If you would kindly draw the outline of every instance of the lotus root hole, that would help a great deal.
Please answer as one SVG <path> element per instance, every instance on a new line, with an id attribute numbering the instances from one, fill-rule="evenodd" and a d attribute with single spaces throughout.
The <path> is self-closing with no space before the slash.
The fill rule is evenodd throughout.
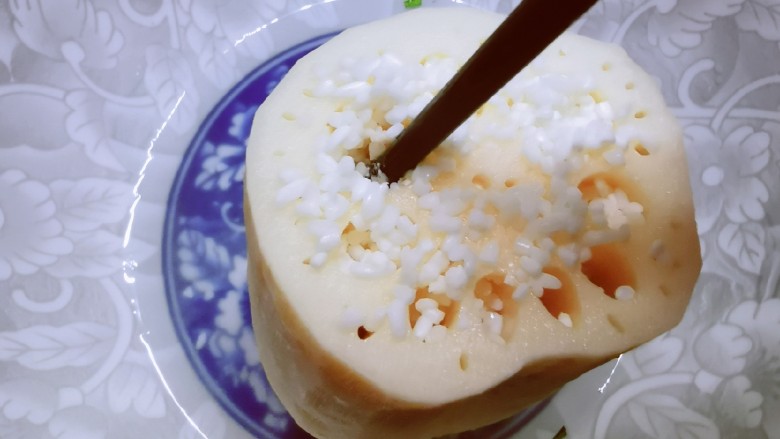
<path id="1" fill-rule="evenodd" d="M 438 303 L 438 309 L 444 313 L 444 319 L 438 324 L 448 328 L 455 322 L 459 309 L 459 302 L 451 299 L 445 294 L 434 294 L 429 292 L 427 287 L 417 289 L 414 301 L 408 306 L 410 327 L 414 328 L 415 325 L 421 314 L 416 308 L 415 305 L 418 300 L 425 298 L 430 298 L 434 300 Z"/>
<path id="2" fill-rule="evenodd" d="M 638 144 L 634 146 L 634 151 L 641 156 L 648 156 L 650 153 L 643 144 Z"/>
<path id="3" fill-rule="evenodd" d="M 554 317 L 558 319 L 561 313 L 566 313 L 571 318 L 572 322 L 576 325 L 580 317 L 580 305 L 578 297 L 576 293 L 576 289 L 569 275 L 563 270 L 553 267 L 547 267 L 544 271 L 560 280 L 562 286 L 558 289 L 545 289 L 540 300 L 548 312 Z"/>
<path id="4" fill-rule="evenodd" d="M 359 326 L 357 330 L 357 335 L 361 340 L 365 340 L 369 338 L 369 337 L 373 335 L 373 332 L 368 330 L 363 326 Z"/>
<path id="5" fill-rule="evenodd" d="M 485 310 L 497 313 L 501 315 L 503 319 L 503 323 L 501 335 L 506 341 L 513 330 L 518 310 L 518 303 L 512 296 L 514 292 L 515 288 L 509 285 L 504 282 L 505 275 L 501 273 L 492 273 L 482 277 L 476 282 L 474 290 L 474 296 L 478 299 L 482 300 Z"/>
<path id="6" fill-rule="evenodd" d="M 582 263 L 582 271 L 592 284 L 602 289 L 604 293 L 611 298 L 615 298 L 615 292 L 618 287 L 625 285 L 636 289 L 635 274 L 628 262 L 628 258 L 620 248 L 613 244 L 606 244 L 597 246 L 591 248 L 591 252 L 592 256 L 589 260 Z"/>
<path id="7" fill-rule="evenodd" d="M 616 331 L 620 333 L 624 333 L 625 332 L 625 328 L 624 327 L 615 316 L 611 314 L 607 314 L 606 318 L 608 322 Z"/>
<path id="8" fill-rule="evenodd" d="M 638 196 L 640 192 L 633 184 L 621 176 L 604 172 L 600 172 L 591 175 L 585 178 L 578 184 L 578 188 L 582 194 L 583 199 L 588 202 L 595 199 L 604 198 L 618 190 L 624 191 L 629 200 L 638 202 L 644 204 Z"/>
<path id="9" fill-rule="evenodd" d="M 490 179 L 486 176 L 481 174 L 476 174 L 472 179 L 472 183 L 479 188 L 485 190 L 485 189 L 489 189 L 491 185 Z"/>
<path id="10" fill-rule="evenodd" d="M 466 371 L 468 368 L 468 355 L 465 353 L 461 353 L 459 357 L 459 366 L 462 371 Z"/>

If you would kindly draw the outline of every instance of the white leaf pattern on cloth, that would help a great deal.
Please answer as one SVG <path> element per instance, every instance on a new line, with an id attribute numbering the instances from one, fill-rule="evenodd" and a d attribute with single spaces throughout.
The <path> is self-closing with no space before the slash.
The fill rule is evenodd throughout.
<path id="1" fill-rule="evenodd" d="M 108 424 L 105 418 L 98 411 L 93 408 L 85 406 L 80 406 L 58 411 L 48 425 L 49 433 L 57 439 L 108 439 Z"/>
<path id="2" fill-rule="evenodd" d="M 751 220 L 758 221 L 765 217 L 764 205 L 769 199 L 769 190 L 758 174 L 767 167 L 770 159 L 770 135 L 763 131 L 757 131 L 747 125 L 739 126 L 722 139 L 709 127 L 698 125 L 691 125 L 685 128 L 685 138 L 689 146 L 689 153 L 697 158 L 690 163 L 692 177 L 700 182 L 697 188 L 696 213 L 701 233 L 706 233 L 714 225 L 723 208 L 730 222 L 743 223 Z"/>
<path id="3" fill-rule="evenodd" d="M 638 348 L 633 354 L 636 362 L 641 371 L 647 375 L 660 374 L 668 371 L 679 361 L 683 351 L 684 345 L 683 341 L 678 338 L 671 336 L 661 336 Z"/>
<path id="4" fill-rule="evenodd" d="M 183 11 L 188 11 L 191 21 L 187 26 L 186 35 L 188 44 L 198 56 L 198 64 L 201 71 L 211 83 L 220 88 L 228 87 L 235 78 L 234 66 L 238 63 L 237 56 L 258 60 L 264 59 L 272 53 L 274 46 L 265 25 L 258 25 L 277 18 L 286 5 L 286 0 L 269 0 L 261 2 L 251 2 L 247 4 L 241 1 L 229 0 L 217 3 L 203 0 L 179 0 Z"/>
<path id="5" fill-rule="evenodd" d="M 776 122 L 766 122 L 761 128 L 770 135 L 770 145 L 768 149 L 770 153 L 769 163 L 766 168 L 762 171 L 762 180 L 766 185 L 770 193 L 769 201 L 764 206 L 767 212 L 780 212 L 780 196 L 775 192 L 780 186 L 780 116 Z M 780 223 L 776 222 L 768 228 L 780 226 Z M 780 44 L 778 44 L 778 50 L 780 53 Z"/>
<path id="6" fill-rule="evenodd" d="M 66 94 L 66 103 L 72 110 L 66 119 L 66 128 L 70 138 L 84 146 L 87 157 L 95 163 L 114 171 L 125 171 L 124 167 L 112 151 L 112 145 L 118 142 L 109 136 L 106 130 L 108 124 L 103 114 L 104 108 L 104 103 L 103 99 L 85 90 L 77 90 Z"/>
<path id="7" fill-rule="evenodd" d="M 11 67 L 11 58 L 15 50 L 19 43 L 18 39 L 13 31 L 12 20 L 10 9 L 10 5 L 6 2 L 2 2 L 0 5 L 0 61 L 9 71 Z"/>
<path id="8" fill-rule="evenodd" d="M 300 19 L 313 28 L 331 28 L 337 25 L 338 19 L 333 3 L 329 1 L 325 1 L 313 2 L 309 0 L 290 0 L 290 9 L 295 10 L 305 10 L 305 13 L 300 14 Z M 476 5 L 484 9 L 494 10 L 500 0 L 488 0 L 491 4 L 485 6 L 481 5 Z M 314 3 L 313 7 L 307 6 Z"/>
<path id="9" fill-rule="evenodd" d="M 27 47 L 56 60 L 64 59 L 61 52 L 62 42 L 71 41 L 79 45 L 84 53 L 83 66 L 95 68 L 113 68 L 117 61 L 116 55 L 124 44 L 124 37 L 114 27 L 111 17 L 107 12 L 95 9 L 90 0 L 9 0 L 14 18 L 14 30 Z"/>
<path id="10" fill-rule="evenodd" d="M 612 41 L 618 43 L 624 38 L 623 32 L 635 21 L 637 16 L 653 6 L 660 10 L 664 8 L 658 2 L 654 5 L 650 5 L 647 0 L 622 0 L 618 2 L 610 2 L 598 1 L 592 8 L 588 14 L 590 19 L 582 22 L 582 26 L 577 32 L 605 41 Z"/>
<path id="11" fill-rule="evenodd" d="M 765 184 L 758 178 L 748 178 L 738 180 L 739 186 L 732 187 L 734 195 L 726 200 L 725 211 L 729 219 L 738 223 L 742 223 L 751 220 L 759 221 L 764 219 L 765 212 L 763 204 L 769 201 L 769 191 Z M 741 198 L 736 197 L 739 193 L 743 194 Z"/>
<path id="12" fill-rule="evenodd" d="M 14 361 L 28 368 L 36 370 L 51 370 L 64 367 L 85 366 L 93 364 L 103 356 L 108 350 L 114 331 L 111 327 L 92 322 L 77 322 L 57 327 L 45 325 L 34 326 L 11 332 L 0 332 L 0 360 L 7 361 Z"/>
<path id="13" fill-rule="evenodd" d="M 711 1 L 689 0 L 678 0 L 676 6 L 668 13 L 661 13 L 652 15 L 649 20 L 647 30 L 650 43 L 660 48 L 665 55 L 672 57 L 678 56 L 684 50 L 693 48 L 701 44 L 703 33 L 711 28 L 713 22 L 720 17 L 725 17 L 738 13 L 744 0 L 725 0 Z"/>
<path id="14" fill-rule="evenodd" d="M 759 273 L 764 259 L 766 250 L 764 245 L 765 231 L 759 224 L 752 222 L 741 224 L 728 224 L 722 228 L 718 236 L 718 244 L 722 251 L 735 259 L 739 267 L 751 273 L 755 274 Z"/>
<path id="15" fill-rule="evenodd" d="M 201 71 L 208 80 L 215 86 L 219 88 L 226 88 L 236 80 L 236 53 L 234 47 L 224 38 L 218 37 L 203 33 L 195 24 L 188 26 L 186 33 L 187 41 L 195 53 L 198 53 L 198 65 Z"/>
<path id="16" fill-rule="evenodd" d="M 78 180 L 54 180 L 50 185 L 54 200 L 58 207 L 58 216 L 67 230 L 79 232 L 93 231 L 103 225 L 114 224 L 126 217 L 126 213 L 133 199 L 131 186 L 123 181 L 98 178 L 86 178 Z"/>
<path id="17" fill-rule="evenodd" d="M 121 363 L 114 371 L 109 378 L 107 384 L 107 391 L 109 407 L 115 413 L 122 413 L 132 407 L 138 414 L 146 418 L 161 418 L 165 416 L 165 401 L 156 376 L 146 369 L 132 363 Z"/>
<path id="18" fill-rule="evenodd" d="M 739 326 L 719 322 L 699 335 L 693 345 L 693 351 L 698 363 L 704 369 L 719 376 L 723 377 L 737 373 L 745 367 L 747 360 L 747 356 L 753 347 L 753 342 Z"/>
<path id="19" fill-rule="evenodd" d="M 755 428 L 760 425 L 763 415 L 762 409 L 763 397 L 760 393 L 753 389 L 752 383 L 745 375 L 737 375 L 726 380 L 721 387 L 718 397 L 714 402 L 716 409 L 721 416 L 742 428 Z"/>
<path id="20" fill-rule="evenodd" d="M 747 332 L 768 355 L 773 356 L 780 359 L 780 298 L 773 298 L 761 303 L 754 301 L 743 302 L 732 310 L 729 314 L 727 320 L 741 327 Z"/>
<path id="21" fill-rule="evenodd" d="M 769 164 L 770 154 L 769 146 L 771 138 L 768 133 L 761 131 L 756 132 L 752 128 L 744 126 L 738 129 L 733 132 L 727 137 L 726 142 L 733 142 L 738 144 L 737 148 L 744 154 L 746 159 L 739 163 L 739 172 L 741 176 L 747 176 L 754 175 L 760 172 Z"/>
<path id="22" fill-rule="evenodd" d="M 690 151 L 690 155 L 701 156 L 704 160 L 692 160 L 689 165 L 691 169 L 691 178 L 704 182 L 704 172 L 712 166 L 718 166 L 718 154 L 721 150 L 722 140 L 708 127 L 701 125 L 691 125 L 684 128 L 684 140 Z M 696 220 L 699 234 L 707 233 L 713 227 L 720 216 L 724 202 L 723 191 L 715 189 L 709 190 L 714 186 L 706 184 L 701 184 L 700 196 L 694 198 Z"/>
<path id="23" fill-rule="evenodd" d="M 22 93 L 2 95 L 0 91 L 0 107 L 3 111 L 0 121 L 0 148 L 7 151 L 15 147 L 23 146 L 37 149 L 39 154 L 47 152 L 49 157 L 56 156 L 55 150 L 62 150 L 68 141 L 64 120 L 70 110 L 64 102 L 64 91 L 54 87 L 48 88 L 41 87 L 41 93 L 20 94 Z M 70 69 L 63 65 L 53 65 L 47 73 L 57 77 L 61 75 L 67 75 Z M 0 66 L 0 77 L 5 74 L 4 69 Z M 32 173 L 32 169 L 25 169 L 28 173 Z M 16 52 L 20 52 L 24 49 L 18 48 Z M 27 160 L 34 161 L 33 157 Z M 41 126 L 47 127 L 42 130 Z M 4 164 L 9 163 L 4 160 Z"/>
<path id="24" fill-rule="evenodd" d="M 774 297 L 760 302 L 753 300 L 744 301 L 733 308 L 726 317 L 726 322 L 740 328 L 752 341 L 752 347 L 746 355 L 745 368 L 739 371 L 739 375 L 733 376 L 724 384 L 716 402 L 719 416 L 745 428 L 754 428 L 760 426 L 770 439 L 779 432 L 780 423 L 774 414 L 779 413 L 780 407 L 780 298 Z"/>
<path id="25" fill-rule="evenodd" d="M 736 17 L 736 22 L 741 29 L 756 32 L 762 37 L 768 40 L 776 41 L 780 41 L 780 0 L 746 0 L 740 12 Z"/>
<path id="26" fill-rule="evenodd" d="M 195 124 L 199 102 L 199 96 L 196 90 L 190 67 L 180 52 L 172 49 L 167 49 L 161 46 L 156 45 L 146 48 L 146 69 L 144 80 L 146 88 L 155 101 L 160 115 L 167 121 L 176 132 L 183 133 L 190 129 Z"/>
<path id="27" fill-rule="evenodd" d="M 718 429 L 711 420 L 697 412 L 685 406 L 676 398 L 668 395 L 654 394 L 650 393 L 641 395 L 629 402 L 627 406 L 632 419 L 636 422 L 641 431 L 653 438 L 678 438 L 701 439 L 716 439 L 720 437 Z"/>
<path id="28" fill-rule="evenodd" d="M 4 416 L 11 421 L 16 421 L 24 419 L 31 423 L 41 425 L 50 419 L 57 408 L 58 399 L 57 390 L 45 382 L 29 379 L 17 379 L 0 383 L 0 407 Z"/>
<path id="29" fill-rule="evenodd" d="M 219 27 L 218 16 L 215 9 L 213 9 L 217 4 L 212 2 L 197 0 L 179 0 L 184 10 L 188 11 L 192 20 L 192 23 L 205 33 L 210 33 L 214 32 L 217 36 L 224 36 L 224 34 Z"/>
<path id="30" fill-rule="evenodd" d="M 122 257 L 118 252 L 122 247 L 122 237 L 102 229 L 90 232 L 69 232 L 65 234 L 75 243 L 73 251 L 68 257 L 59 260 L 51 266 L 46 267 L 46 271 L 55 277 L 64 278 L 70 278 L 78 276 L 97 278 L 110 275 L 120 271 L 122 267 Z"/>
<path id="31" fill-rule="evenodd" d="M 62 256 L 70 254 L 74 248 L 72 242 L 63 235 L 63 226 L 56 216 L 56 205 L 52 200 L 49 188 L 39 181 L 27 178 L 24 172 L 16 169 L 11 169 L 0 173 L 0 281 L 10 278 L 13 272 L 25 275 L 35 274 L 41 267 L 48 267 L 60 260 Z"/>
<path id="32" fill-rule="evenodd" d="M 213 6 L 214 2 L 199 0 L 195 0 L 199 3 L 210 3 L 207 10 L 204 6 L 203 11 L 210 10 L 218 16 L 220 31 L 242 56 L 257 60 L 265 59 L 271 54 L 274 48 L 274 43 L 265 27 L 258 27 L 257 22 L 265 23 L 278 17 L 280 11 L 284 9 L 287 0 L 269 0 L 261 2 L 245 2 L 233 0 L 228 0 L 217 6 Z M 247 16 L 255 19 L 247 20 Z"/>

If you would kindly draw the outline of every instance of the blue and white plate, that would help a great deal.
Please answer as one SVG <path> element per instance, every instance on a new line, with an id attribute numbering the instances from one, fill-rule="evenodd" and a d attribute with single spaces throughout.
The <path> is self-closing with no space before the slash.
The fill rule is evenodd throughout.
<path id="1" fill-rule="evenodd" d="M 244 251 L 240 193 L 245 139 L 253 111 L 297 56 L 322 42 L 317 37 L 405 10 L 404 0 L 176 0 L 99 2 L 95 0 L 0 0 L 0 438 L 116 439 L 133 438 L 224 439 L 296 437 L 301 435 L 267 386 L 254 347 L 246 304 Z M 780 4 L 775 0 L 602 0 L 573 30 L 621 45 L 656 78 L 684 129 L 704 262 L 703 272 L 686 316 L 678 328 L 567 385 L 552 400 L 519 418 L 470 436 L 551 439 L 563 424 L 574 438 L 780 438 L 780 81 Z M 423 6 L 463 5 L 508 12 L 519 0 L 423 0 Z"/>

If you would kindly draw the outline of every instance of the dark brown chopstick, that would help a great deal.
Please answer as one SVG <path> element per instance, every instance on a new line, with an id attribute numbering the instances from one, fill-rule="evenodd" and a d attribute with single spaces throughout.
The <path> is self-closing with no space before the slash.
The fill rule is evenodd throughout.
<path id="1" fill-rule="evenodd" d="M 529 63 L 598 0 L 523 0 L 438 94 L 398 137 L 391 147 L 373 162 L 371 168 L 373 174 L 383 173 L 390 182 L 396 182 L 408 171 L 415 167 L 452 132 L 493 95 Z"/>

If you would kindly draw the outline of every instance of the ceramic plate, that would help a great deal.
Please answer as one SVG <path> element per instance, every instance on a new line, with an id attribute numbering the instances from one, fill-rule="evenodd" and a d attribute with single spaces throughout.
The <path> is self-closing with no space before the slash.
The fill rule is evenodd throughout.
<path id="1" fill-rule="evenodd" d="M 268 387 L 252 340 L 247 303 L 241 200 L 244 144 L 253 112 L 295 60 L 343 28 L 404 11 L 403 0 L 221 0 L 179 0 L 98 2 L 90 0 L 8 0 L 0 2 L 0 406 L 0 438 L 304 438 Z M 515 418 L 470 437 L 552 438 L 564 424 L 572 438 L 780 438 L 780 202 L 780 4 L 770 0 L 604 0 L 573 27 L 576 32 L 621 44 L 657 81 L 684 128 L 704 261 L 704 269 L 684 321 L 672 331 L 566 386 L 555 397 Z M 457 4 L 507 12 L 517 1 L 475 0 Z M 450 6 L 454 2 L 422 0 L 424 6 Z"/>

